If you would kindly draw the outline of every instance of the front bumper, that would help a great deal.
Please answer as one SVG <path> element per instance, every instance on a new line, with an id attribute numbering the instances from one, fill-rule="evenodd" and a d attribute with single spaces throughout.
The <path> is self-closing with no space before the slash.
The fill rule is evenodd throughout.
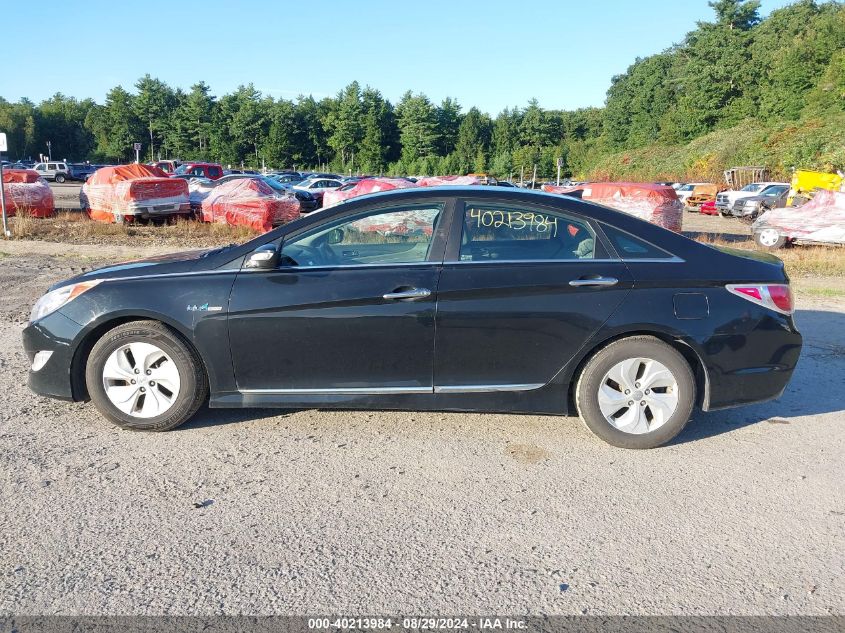
<path id="1" fill-rule="evenodd" d="M 74 393 L 72 370 L 72 362 L 76 347 L 75 342 L 82 328 L 81 326 L 59 312 L 55 312 L 24 328 L 22 335 L 24 348 L 31 365 L 38 351 L 51 351 L 52 353 L 46 363 L 37 371 L 29 370 L 28 385 L 36 394 L 64 400 L 73 400 L 78 398 Z"/>

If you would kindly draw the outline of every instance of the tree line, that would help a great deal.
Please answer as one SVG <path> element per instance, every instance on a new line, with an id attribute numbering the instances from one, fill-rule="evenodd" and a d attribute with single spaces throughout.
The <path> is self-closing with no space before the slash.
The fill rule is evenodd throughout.
<path id="1" fill-rule="evenodd" d="M 677 44 L 658 54 L 636 60 L 624 73 L 612 78 L 604 107 L 570 111 L 545 109 L 533 98 L 523 107 L 506 108 L 494 117 L 474 107 L 465 108 L 453 97 L 434 104 L 425 94 L 408 91 L 394 105 L 376 89 L 353 81 L 334 96 L 318 100 L 304 95 L 292 101 L 263 95 L 250 83 L 218 98 L 202 80 L 185 92 L 147 74 L 136 82 L 131 92 L 120 86 L 110 89 L 103 104 L 58 94 L 36 105 L 25 98 L 14 104 L 0 98 L 0 130 L 7 132 L 12 156 L 23 158 L 46 153 L 46 142 L 50 140 L 53 157 L 101 162 L 134 160 L 133 142 L 142 142 L 144 158 L 209 159 L 223 164 L 302 168 L 322 166 L 341 171 L 399 174 L 442 174 L 488 171 L 503 178 L 536 168 L 541 176 L 553 175 L 557 158 L 563 159 L 563 175 L 583 175 L 606 154 L 656 144 L 681 145 L 716 129 L 734 127 L 750 119 L 763 123 L 845 112 L 845 7 L 837 1 L 800 0 L 761 19 L 758 0 L 715 0 L 708 3 L 715 13 L 713 21 L 701 22 Z"/>

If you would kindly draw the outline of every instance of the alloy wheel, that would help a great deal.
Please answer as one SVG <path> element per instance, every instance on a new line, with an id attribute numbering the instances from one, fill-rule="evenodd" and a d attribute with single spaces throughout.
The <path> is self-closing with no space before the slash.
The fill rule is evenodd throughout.
<path id="1" fill-rule="evenodd" d="M 122 412 L 133 417 L 142 418 L 153 418 L 166 412 L 175 402 L 179 394 L 181 383 L 177 366 L 169 355 L 157 346 L 143 342 L 133 342 L 121 346 L 111 353 L 103 367 L 102 377 L 105 394 L 111 403 Z"/>
<path id="2" fill-rule="evenodd" d="M 597 394 L 599 407 L 606 420 L 615 428 L 626 433 L 635 434 L 644 434 L 658 429 L 668 421 L 677 409 L 679 398 L 677 380 L 670 370 L 661 362 L 648 358 L 630 358 L 622 361 L 613 366 L 602 379 Z"/>

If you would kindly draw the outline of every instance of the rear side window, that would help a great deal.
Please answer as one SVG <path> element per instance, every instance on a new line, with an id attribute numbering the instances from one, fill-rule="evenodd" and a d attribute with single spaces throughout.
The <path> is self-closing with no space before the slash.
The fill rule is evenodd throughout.
<path id="1" fill-rule="evenodd" d="M 604 231 L 619 255 L 623 260 L 632 259 L 672 259 L 673 255 L 655 246 L 628 233 L 608 225 L 602 225 Z"/>
<path id="2" fill-rule="evenodd" d="M 460 251 L 460 260 L 465 262 L 498 260 L 505 261 L 573 260 L 594 259 L 596 239 L 592 229 L 585 221 L 553 211 L 500 205 L 468 204 L 465 208 L 463 234 Z"/>

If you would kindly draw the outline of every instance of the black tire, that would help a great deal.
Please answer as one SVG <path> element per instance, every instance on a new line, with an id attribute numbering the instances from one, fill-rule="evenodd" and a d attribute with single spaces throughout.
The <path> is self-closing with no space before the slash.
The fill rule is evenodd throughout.
<path id="1" fill-rule="evenodd" d="M 753 237 L 756 244 L 769 250 L 777 250 L 784 247 L 787 242 L 786 236 L 779 234 L 776 240 L 764 239 L 765 230 L 755 232 Z"/>
<path id="2" fill-rule="evenodd" d="M 61 174 L 57 174 L 55 177 L 55 182 L 59 183 L 60 184 L 65 182 L 66 178 L 65 176 Z"/>
<path id="3" fill-rule="evenodd" d="M 104 334 L 94 345 L 89 356 L 86 368 L 86 383 L 91 400 L 104 417 L 124 429 L 144 431 L 165 431 L 173 429 L 190 419 L 208 396 L 208 381 L 203 362 L 194 349 L 182 340 L 181 336 L 160 322 L 145 320 L 131 322 L 118 326 Z M 147 418 L 134 417 L 118 409 L 107 397 L 102 377 L 103 368 L 108 358 L 116 349 L 130 342 L 144 342 L 154 344 L 170 356 L 179 371 L 180 390 L 173 404 L 159 416 Z"/>
<path id="4" fill-rule="evenodd" d="M 579 377 L 576 388 L 576 407 L 582 420 L 591 432 L 613 446 L 630 449 L 646 449 L 658 447 L 668 442 L 680 433 L 690 419 L 696 398 L 696 386 L 692 369 L 684 357 L 669 345 L 652 336 L 632 336 L 614 342 L 596 352 L 585 365 Z M 609 370 L 623 360 L 641 357 L 656 360 L 669 369 L 678 385 L 678 402 L 674 413 L 660 426 L 654 430 L 640 434 L 627 433 L 613 426 L 602 413 L 598 401 L 598 393 L 601 381 Z"/>

